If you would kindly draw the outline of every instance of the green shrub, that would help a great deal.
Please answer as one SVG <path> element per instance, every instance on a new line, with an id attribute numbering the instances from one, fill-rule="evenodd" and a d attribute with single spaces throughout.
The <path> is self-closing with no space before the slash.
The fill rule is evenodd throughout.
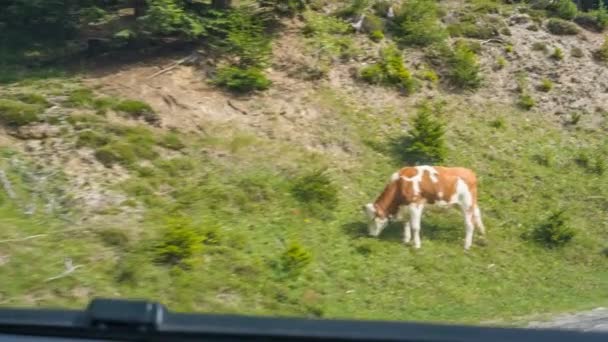
<path id="1" fill-rule="evenodd" d="M 577 156 L 574 160 L 576 164 L 586 170 L 587 172 L 602 175 L 605 173 L 607 167 L 604 153 L 598 152 L 593 152 L 586 150 L 582 150 Z"/>
<path id="2" fill-rule="evenodd" d="M 258 4 L 260 8 L 272 11 L 280 15 L 289 16 L 293 16 L 303 11 L 306 7 L 306 3 L 310 1 L 306 0 L 258 0 Z"/>
<path id="3" fill-rule="evenodd" d="M 201 17 L 186 9 L 186 2 L 175 0 L 148 0 L 146 14 L 138 19 L 144 31 L 152 35 L 178 35 L 192 39 L 202 36 L 206 33 L 205 26 Z"/>
<path id="4" fill-rule="evenodd" d="M 425 68 L 421 71 L 421 72 L 419 77 L 424 80 L 428 81 L 434 84 L 438 83 L 439 79 L 439 77 L 435 71 L 431 69 Z"/>
<path id="5" fill-rule="evenodd" d="M 403 4 L 396 14 L 392 26 L 396 39 L 401 43 L 406 45 L 425 46 L 438 42 L 443 41 L 447 35 L 438 18 L 438 9 L 436 1 L 428 0 L 410 0 Z"/>
<path id="6" fill-rule="evenodd" d="M 376 31 L 378 31 L 383 32 L 384 28 L 384 23 L 383 25 L 382 19 L 372 14 L 368 14 L 364 19 L 362 29 L 363 27 L 364 32 L 370 33 Z"/>
<path id="7" fill-rule="evenodd" d="M 520 108 L 527 110 L 529 110 L 534 107 L 536 103 L 534 99 L 528 94 L 524 93 L 521 93 L 517 103 Z"/>
<path id="8" fill-rule="evenodd" d="M 40 106 L 7 99 L 0 99 L 0 122 L 5 125 L 14 126 L 23 126 L 31 123 L 40 121 L 39 114 L 42 110 Z"/>
<path id="9" fill-rule="evenodd" d="M 181 140 L 178 134 L 174 133 L 175 132 L 171 132 L 164 135 L 159 142 L 159 145 L 166 148 L 174 150 L 181 150 L 186 147 L 184 143 Z"/>
<path id="10" fill-rule="evenodd" d="M 583 50 L 578 47 L 573 47 L 571 50 L 571 56 L 576 58 L 580 58 L 584 57 L 584 53 Z"/>
<path id="11" fill-rule="evenodd" d="M 124 113 L 134 118 L 143 118 L 146 122 L 151 123 L 155 123 L 159 121 L 159 117 L 150 106 L 146 103 L 141 101 L 135 100 L 124 100 L 114 105 L 114 110 Z"/>
<path id="12" fill-rule="evenodd" d="M 534 42 L 532 46 L 532 50 L 535 51 L 541 51 L 546 53 L 548 50 L 547 45 L 543 42 Z"/>
<path id="13" fill-rule="evenodd" d="M 97 160 L 107 167 L 111 167 L 115 164 L 120 164 L 124 166 L 128 166 L 136 162 L 138 157 L 134 150 L 132 145 L 126 143 L 120 142 L 114 142 L 103 146 L 97 149 L 94 154 Z"/>
<path id="14" fill-rule="evenodd" d="M 571 20 L 575 18 L 578 12 L 576 4 L 571 0 L 555 0 L 552 4 L 548 6 L 549 11 L 554 15 L 562 19 Z"/>
<path id="15" fill-rule="evenodd" d="M 127 246 L 129 242 L 129 238 L 125 231 L 120 229 L 114 228 L 107 228 L 109 229 L 104 229 L 96 232 L 99 237 L 106 246 L 123 247 Z"/>
<path id="16" fill-rule="evenodd" d="M 307 37 L 307 42 L 317 54 L 319 58 L 332 59 L 336 57 L 343 58 L 348 58 L 354 55 L 356 52 L 354 41 L 348 35 L 351 30 L 350 25 L 341 19 L 309 11 L 304 13 L 305 23 L 303 30 L 304 35 Z"/>
<path id="17" fill-rule="evenodd" d="M 262 20 L 256 15 L 255 11 L 251 11 L 244 8 L 238 8 L 231 11 L 226 20 L 227 22 L 226 29 L 227 33 L 226 37 L 218 38 L 217 44 L 223 48 L 228 53 L 238 57 L 238 67 L 246 70 L 251 67 L 258 68 L 265 67 L 269 60 L 271 53 L 271 36 L 265 31 L 264 20 Z"/>
<path id="18" fill-rule="evenodd" d="M 557 47 L 556 47 L 553 52 L 550 56 L 552 59 L 560 61 L 561 60 L 563 60 L 564 56 L 564 54 L 561 48 Z"/>
<path id="19" fill-rule="evenodd" d="M 561 210 L 553 213 L 549 216 L 540 224 L 533 229 L 530 235 L 533 241 L 549 248 L 553 248 L 562 247 L 572 240 L 576 233 L 574 229 L 569 226 L 568 219 L 566 216 L 565 211 Z"/>
<path id="20" fill-rule="evenodd" d="M 416 85 L 411 74 L 404 64 L 400 51 L 395 46 L 391 45 L 381 50 L 380 56 L 381 60 L 375 64 L 362 68 L 360 72 L 360 77 L 367 82 L 373 84 L 381 84 L 395 86 L 407 93 L 412 93 Z"/>
<path id="21" fill-rule="evenodd" d="M 512 44 L 507 44 L 504 49 L 505 53 L 512 53 L 514 50 L 514 48 Z"/>
<path id="22" fill-rule="evenodd" d="M 43 95 L 31 93 L 21 93 L 23 94 L 19 94 L 15 95 L 15 98 L 20 101 L 24 103 L 34 105 L 38 105 L 45 108 L 50 107 L 51 105 L 48 101 Z"/>
<path id="23" fill-rule="evenodd" d="M 602 10 L 598 10 L 587 12 L 579 13 L 573 21 L 582 27 L 595 32 L 603 32 L 608 26 L 608 12 L 604 9 Z"/>
<path id="24" fill-rule="evenodd" d="M 287 247 L 280 256 L 278 267 L 281 272 L 282 273 L 289 276 L 296 276 L 300 274 L 312 261 L 312 254 L 306 249 L 298 243 L 292 242 Z"/>
<path id="25" fill-rule="evenodd" d="M 547 28 L 550 33 L 557 35 L 575 35 L 579 33 L 579 29 L 574 23 L 560 19 L 554 18 L 550 18 L 547 23 Z"/>
<path id="26" fill-rule="evenodd" d="M 447 149 L 445 141 L 445 126 L 436 116 L 433 109 L 430 105 L 425 103 L 419 107 L 417 113 L 412 122 L 412 129 L 409 133 L 408 141 L 409 145 L 404 148 L 407 155 L 407 159 L 421 163 L 440 163 L 444 161 L 447 154 Z"/>
<path id="27" fill-rule="evenodd" d="M 77 147 L 85 147 L 97 148 L 105 145 L 111 142 L 111 138 L 107 135 L 91 130 L 87 130 L 78 133 L 78 138 L 76 142 Z"/>
<path id="28" fill-rule="evenodd" d="M 381 31 L 376 30 L 369 33 L 369 36 L 371 40 L 375 42 L 380 42 L 383 38 L 384 40 L 384 33 Z"/>
<path id="29" fill-rule="evenodd" d="M 599 49 L 595 50 L 593 53 L 594 58 L 599 61 L 604 62 L 608 62 L 608 36 L 606 36 L 603 43 L 602 44 Z"/>
<path id="30" fill-rule="evenodd" d="M 213 82 L 215 84 L 231 91 L 243 93 L 268 89 L 271 83 L 260 69 L 254 68 L 242 68 L 231 66 L 219 68 Z"/>
<path id="31" fill-rule="evenodd" d="M 482 79 L 480 75 L 480 66 L 477 60 L 477 56 L 465 44 L 457 44 L 447 59 L 447 64 L 449 69 L 448 76 L 449 81 L 454 85 L 462 89 L 477 89 L 481 84 Z"/>
<path id="32" fill-rule="evenodd" d="M 173 218 L 169 219 L 162 232 L 162 234 L 154 249 L 155 259 L 158 262 L 169 265 L 189 266 L 192 258 L 198 253 L 202 251 L 203 236 L 199 229 L 196 229 L 189 219 L 181 218 Z"/>
<path id="33" fill-rule="evenodd" d="M 505 127 L 506 126 L 506 122 L 504 118 L 503 117 L 499 117 L 491 121 L 490 122 L 490 126 L 497 129 L 501 129 Z"/>
<path id="34" fill-rule="evenodd" d="M 342 8 L 337 11 L 336 15 L 347 18 L 361 15 L 365 11 L 367 7 L 369 7 L 370 0 L 350 0 L 346 6 Z"/>
<path id="35" fill-rule="evenodd" d="M 459 22 L 461 23 L 452 24 L 447 27 L 450 36 L 455 37 L 465 37 L 477 39 L 490 39 L 498 36 L 499 34 L 498 29 L 492 25 L 485 23 Z"/>
<path id="36" fill-rule="evenodd" d="M 538 89 L 544 92 L 548 92 L 552 90 L 553 86 L 553 82 L 550 80 L 545 78 L 543 79 L 542 79 L 540 84 L 538 87 Z"/>
<path id="37" fill-rule="evenodd" d="M 291 188 L 292 195 L 299 201 L 310 206 L 324 208 L 328 210 L 334 209 L 338 203 L 338 188 L 331 180 L 323 170 L 318 170 L 309 173 L 296 179 Z"/>
<path id="38" fill-rule="evenodd" d="M 500 70 L 506 67 L 507 63 L 506 59 L 504 57 L 500 56 L 497 59 L 496 64 L 496 68 Z"/>
<path id="39" fill-rule="evenodd" d="M 92 90 L 84 88 L 80 88 L 72 91 L 68 96 L 66 104 L 73 107 L 82 107 L 87 108 L 91 107 L 94 101 L 94 95 Z"/>

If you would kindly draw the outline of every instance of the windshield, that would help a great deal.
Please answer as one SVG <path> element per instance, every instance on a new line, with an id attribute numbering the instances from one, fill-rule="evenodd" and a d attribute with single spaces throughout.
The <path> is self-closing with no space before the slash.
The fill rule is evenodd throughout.
<path id="1" fill-rule="evenodd" d="M 95 297 L 153 300 L 175 311 L 332 319 L 337 318 L 528 326 L 559 314 L 581 312 L 608 305 L 608 142 L 605 137 L 608 129 L 608 11 L 601 1 L 547 1 L 313 0 L 275 1 L 101 0 L 74 1 L 4 0 L 0 6 L 0 301 L 4 307 L 83 308 Z"/>

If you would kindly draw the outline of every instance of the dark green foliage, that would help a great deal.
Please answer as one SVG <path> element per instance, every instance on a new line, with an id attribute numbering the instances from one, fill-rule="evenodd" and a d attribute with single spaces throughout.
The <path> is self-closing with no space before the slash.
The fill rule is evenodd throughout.
<path id="1" fill-rule="evenodd" d="M 588 12 L 579 13 L 574 20 L 577 24 L 589 30 L 597 32 L 603 32 L 608 26 L 608 12 L 604 6 L 603 8 L 596 10 Z"/>
<path id="2" fill-rule="evenodd" d="M 114 108 L 115 110 L 126 114 L 134 118 L 143 118 L 147 122 L 152 124 L 158 122 L 159 117 L 150 106 L 146 103 L 141 101 L 135 100 L 123 100 L 115 105 Z"/>
<path id="3" fill-rule="evenodd" d="M 579 29 L 578 29 L 577 25 L 571 22 L 556 18 L 550 18 L 547 23 L 547 28 L 550 33 L 557 35 L 575 35 L 579 33 Z"/>
<path id="4" fill-rule="evenodd" d="M 380 61 L 372 65 L 363 68 L 360 72 L 360 77 L 368 83 L 377 84 L 381 84 L 395 86 L 407 93 L 411 93 L 415 88 L 415 82 L 409 70 L 405 67 L 401 53 L 396 47 L 391 45 L 382 50 L 380 56 Z"/>
<path id="5" fill-rule="evenodd" d="M 576 233 L 574 229 L 569 226 L 568 218 L 563 210 L 553 213 L 542 222 L 534 228 L 530 234 L 530 238 L 535 242 L 540 244 L 548 248 L 553 248 L 562 247 L 572 240 Z"/>
<path id="6" fill-rule="evenodd" d="M 317 170 L 300 177 L 295 180 L 291 188 L 291 192 L 294 197 L 305 205 L 310 207 L 319 208 L 330 210 L 336 207 L 338 203 L 338 189 L 337 187 L 323 170 Z"/>
<path id="7" fill-rule="evenodd" d="M 11 126 L 22 126 L 30 123 L 37 122 L 41 119 L 38 116 L 42 109 L 40 106 L 7 99 L 0 99 L 0 123 Z"/>
<path id="8" fill-rule="evenodd" d="M 404 3 L 396 14 L 392 26 L 396 39 L 403 44 L 408 45 L 425 46 L 442 41 L 446 38 L 447 34 L 439 22 L 437 12 L 438 10 L 436 1 L 430 0 L 412 0 Z"/>
<path id="9" fill-rule="evenodd" d="M 348 18 L 361 15 L 368 6 L 369 6 L 370 0 L 350 0 L 348 4 L 344 7 L 338 10 L 337 15 L 341 17 Z"/>
<path id="10" fill-rule="evenodd" d="M 442 163 L 447 155 L 447 149 L 445 141 L 445 126 L 437 117 L 437 109 L 432 107 L 430 104 L 425 103 L 419 107 L 417 113 L 412 122 L 412 129 L 409 133 L 408 146 L 405 146 L 405 151 L 407 154 L 407 161 L 411 161 L 423 164 L 427 164 Z"/>
<path id="11" fill-rule="evenodd" d="M 78 138 L 76 142 L 77 147 L 85 147 L 97 148 L 105 145 L 110 143 L 111 139 L 108 135 L 92 130 L 87 130 L 79 133 Z"/>
<path id="12" fill-rule="evenodd" d="M 257 68 L 249 67 L 251 68 L 242 68 L 229 66 L 218 69 L 217 73 L 213 81 L 217 85 L 232 91 L 244 93 L 259 90 L 265 90 L 271 85 L 271 81 L 267 79 L 263 72 Z"/>
<path id="13" fill-rule="evenodd" d="M 115 164 L 120 164 L 124 166 L 129 166 L 137 161 L 138 157 L 132 145 L 122 142 L 114 142 L 103 146 L 97 149 L 94 154 L 97 160 L 107 167 L 110 167 Z"/>
<path id="14" fill-rule="evenodd" d="M 172 35 L 177 34 L 192 39 L 199 37 L 206 33 L 202 18 L 191 12 L 186 9 L 185 2 L 181 0 L 147 0 L 148 8 L 145 16 L 138 18 L 146 33 L 154 35 Z"/>
<path id="15" fill-rule="evenodd" d="M 168 219 L 161 236 L 154 249 L 155 261 L 169 265 L 189 266 L 192 258 L 198 253 L 202 251 L 203 237 L 202 233 L 196 228 L 190 220 L 182 217 Z"/>
<path id="16" fill-rule="evenodd" d="M 550 56 L 552 59 L 557 60 L 559 61 L 563 59 L 564 57 L 563 51 L 558 47 L 557 46 L 554 50 L 554 51 Z"/>
<path id="17" fill-rule="evenodd" d="M 593 53 L 593 57 L 597 60 L 601 62 L 608 62 L 608 36 L 607 36 L 604 41 L 600 48 L 594 51 Z"/>
<path id="18" fill-rule="evenodd" d="M 42 107 L 50 107 L 51 105 L 48 101 L 43 95 L 32 93 L 22 93 L 14 96 L 16 99 L 24 103 L 34 105 L 38 105 Z"/>
<path id="19" fill-rule="evenodd" d="M 23 32 L 35 32 L 40 38 L 54 38 L 57 34 L 63 38 L 71 36 L 75 32 L 78 21 L 78 10 L 81 5 L 77 1 L 54 0 L 6 0 L 2 2 L 0 13 L 0 23 L 5 23 L 8 29 Z"/>
<path id="20" fill-rule="evenodd" d="M 576 4 L 571 0 L 556 0 L 548 7 L 549 11 L 554 15 L 562 19 L 571 20 L 575 18 L 577 14 L 578 10 Z"/>
<path id="21" fill-rule="evenodd" d="M 292 277 L 299 275 L 312 261 L 312 254 L 306 249 L 298 243 L 292 242 L 294 243 L 290 243 L 280 256 L 278 264 L 278 271 L 280 271 L 282 275 Z"/>
<path id="22" fill-rule="evenodd" d="M 178 134 L 174 133 L 175 132 L 171 132 L 164 135 L 159 142 L 159 145 L 166 148 L 174 150 L 181 150 L 187 146 L 181 141 L 181 140 Z"/>
<path id="23" fill-rule="evenodd" d="M 447 29 L 451 37 L 465 37 L 479 39 L 488 39 L 493 38 L 499 36 L 498 28 L 485 22 L 481 23 L 469 22 L 462 22 L 449 25 Z"/>
<path id="24" fill-rule="evenodd" d="M 475 89 L 481 86 L 482 79 L 480 75 L 480 67 L 475 53 L 465 44 L 457 44 L 447 58 L 447 64 L 449 69 L 448 74 L 448 78 L 451 84 L 462 89 Z"/>
<path id="25" fill-rule="evenodd" d="M 231 11 L 227 18 L 226 37 L 222 39 L 217 43 L 227 52 L 238 57 L 238 65 L 242 67 L 261 67 L 265 66 L 269 59 L 271 51 L 270 44 L 271 40 L 269 35 L 266 31 L 263 21 L 253 13 L 242 9 Z"/>
<path id="26" fill-rule="evenodd" d="M 258 0 L 258 3 L 261 8 L 264 9 L 270 10 L 280 15 L 293 16 L 298 13 L 302 12 L 306 8 L 306 4 L 310 1 L 306 0 Z"/>
<path id="27" fill-rule="evenodd" d="M 129 238 L 125 231 L 120 229 L 112 228 L 108 228 L 110 229 L 105 229 L 97 231 L 97 234 L 104 244 L 108 246 L 117 247 L 126 247 L 129 242 Z"/>
<path id="28" fill-rule="evenodd" d="M 517 104 L 520 108 L 527 110 L 529 110 L 534 107 L 536 103 L 534 99 L 528 94 L 526 93 L 522 93 L 519 97 Z"/>

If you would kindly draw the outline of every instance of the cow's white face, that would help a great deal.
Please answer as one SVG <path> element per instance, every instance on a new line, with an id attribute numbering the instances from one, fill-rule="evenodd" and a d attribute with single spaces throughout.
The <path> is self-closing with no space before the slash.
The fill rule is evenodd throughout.
<path id="1" fill-rule="evenodd" d="M 364 208 L 365 213 L 369 221 L 368 224 L 368 235 L 375 237 L 379 236 L 383 229 L 387 226 L 388 222 L 388 218 L 382 218 L 377 216 L 377 212 L 373 204 L 371 203 L 365 205 Z"/>

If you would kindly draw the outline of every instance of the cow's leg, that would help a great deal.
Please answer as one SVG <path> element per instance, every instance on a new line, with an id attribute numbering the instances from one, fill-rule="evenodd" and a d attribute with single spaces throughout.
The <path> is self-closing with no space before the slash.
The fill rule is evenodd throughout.
<path id="1" fill-rule="evenodd" d="M 405 220 L 407 221 L 404 221 L 404 238 L 403 242 L 407 244 L 410 243 L 411 239 L 411 225 L 409 220 Z"/>
<path id="2" fill-rule="evenodd" d="M 421 246 L 420 232 L 421 228 L 421 219 L 423 208 L 423 204 L 412 204 L 409 206 L 410 212 L 410 217 L 411 229 L 413 230 L 414 240 L 414 248 L 420 248 Z"/>
<path id="3" fill-rule="evenodd" d="M 480 234 L 483 236 L 485 236 L 485 227 L 482 221 L 481 216 L 480 210 L 478 206 L 476 205 L 475 204 L 473 215 L 475 225 L 476 225 L 479 230 Z"/>
<path id="4" fill-rule="evenodd" d="M 463 214 L 465 223 L 465 227 L 466 231 L 464 248 L 467 250 L 471 247 L 472 243 L 474 227 L 473 222 L 473 214 L 474 210 L 473 210 L 472 206 L 463 206 L 462 209 Z"/>

